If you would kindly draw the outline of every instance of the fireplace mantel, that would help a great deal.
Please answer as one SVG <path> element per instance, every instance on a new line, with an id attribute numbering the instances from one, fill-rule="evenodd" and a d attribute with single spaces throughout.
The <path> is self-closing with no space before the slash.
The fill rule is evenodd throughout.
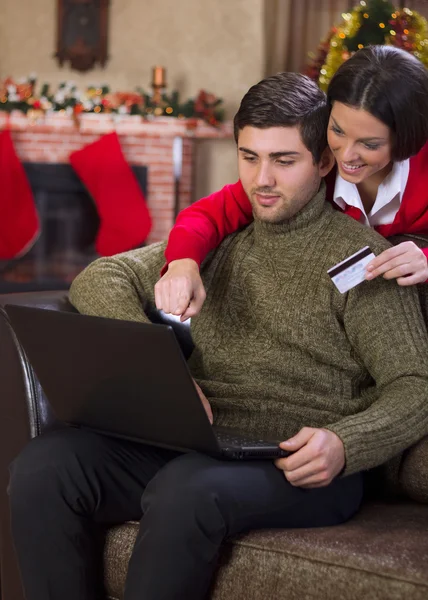
<path id="1" fill-rule="evenodd" d="M 120 138 L 121 145 L 126 159 L 130 165 L 148 167 L 147 202 L 152 216 L 153 226 L 148 242 L 160 241 L 166 238 L 173 224 L 176 209 L 181 210 L 191 203 L 191 196 L 194 141 L 202 139 L 231 139 L 233 134 L 231 122 L 227 122 L 216 128 L 196 119 L 180 119 L 168 117 L 158 117 L 151 120 L 144 120 L 139 116 L 103 114 L 82 114 L 76 119 L 66 113 L 52 113 L 41 118 L 34 112 L 28 117 L 18 112 L 8 114 L 0 111 L 0 129 L 10 127 L 16 150 L 22 162 L 69 163 L 69 154 L 98 139 L 101 135 L 116 131 Z M 178 206 L 176 206 L 176 182 L 177 166 L 180 173 Z M 182 151 L 177 163 L 177 148 Z"/>

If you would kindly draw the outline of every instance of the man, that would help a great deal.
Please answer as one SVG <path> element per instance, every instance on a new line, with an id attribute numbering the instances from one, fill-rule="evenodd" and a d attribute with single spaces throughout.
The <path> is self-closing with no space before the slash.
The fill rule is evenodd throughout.
<path id="1" fill-rule="evenodd" d="M 100 555 L 95 540 L 97 527 L 140 518 L 140 528 L 129 566 L 124 600 L 202 599 L 206 596 L 223 539 L 252 529 L 329 526 L 348 520 L 358 510 L 362 496 L 362 471 L 381 464 L 427 433 L 428 343 L 416 291 L 379 278 L 340 295 L 327 274 L 328 269 L 368 244 L 376 255 L 389 246 L 378 234 L 332 209 L 324 200 L 323 176 L 330 170 L 332 161 L 325 139 L 327 111 L 324 95 L 311 80 L 297 74 L 280 74 L 254 85 L 245 96 L 235 119 L 240 177 L 253 206 L 255 222 L 246 229 L 227 238 L 201 267 L 208 299 L 190 327 L 196 347 L 188 363 L 217 425 L 237 426 L 252 433 L 275 435 L 292 454 L 278 461 L 226 462 L 195 453 L 186 455 L 77 430 L 59 431 L 36 438 L 15 461 L 11 473 L 11 504 L 13 533 L 28 600 L 86 600 L 101 597 L 97 563 Z M 147 322 L 146 310 L 155 303 L 153 289 L 163 262 L 164 244 L 157 244 L 93 263 L 75 280 L 70 299 L 82 313 Z"/>

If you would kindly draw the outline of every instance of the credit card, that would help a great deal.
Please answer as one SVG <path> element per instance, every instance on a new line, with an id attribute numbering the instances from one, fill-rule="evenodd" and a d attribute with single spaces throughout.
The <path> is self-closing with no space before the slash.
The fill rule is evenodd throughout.
<path id="1" fill-rule="evenodd" d="M 327 272 L 340 293 L 344 293 L 348 291 L 365 280 L 366 270 L 365 268 L 370 261 L 375 258 L 375 256 L 369 247 L 366 246 L 351 256 L 332 267 Z"/>

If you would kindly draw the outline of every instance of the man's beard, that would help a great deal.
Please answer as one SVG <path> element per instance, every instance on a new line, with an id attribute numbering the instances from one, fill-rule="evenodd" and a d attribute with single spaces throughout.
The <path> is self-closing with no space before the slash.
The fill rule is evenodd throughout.
<path id="1" fill-rule="evenodd" d="M 311 188 L 306 190 L 305 196 L 299 198 L 295 196 L 291 198 L 286 197 L 281 193 L 272 188 L 265 187 L 252 189 L 250 198 L 253 210 L 254 217 L 261 221 L 269 223 L 279 223 L 287 221 L 294 217 L 298 213 L 309 203 L 319 190 L 320 184 L 318 180 Z M 262 207 L 255 198 L 256 194 L 272 196 L 278 196 L 278 200 L 276 204 L 271 207 Z"/>

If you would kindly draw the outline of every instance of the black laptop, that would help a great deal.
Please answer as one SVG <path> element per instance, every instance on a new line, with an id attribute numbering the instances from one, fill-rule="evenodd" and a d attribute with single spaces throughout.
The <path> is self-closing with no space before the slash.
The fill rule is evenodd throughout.
<path id="1" fill-rule="evenodd" d="M 273 459 L 290 454 L 278 447 L 278 441 L 252 438 L 234 430 L 211 426 L 194 385 L 191 375 L 172 328 L 166 325 L 145 324 L 7 304 L 6 310 L 21 344 L 57 417 L 70 425 L 89 428 L 101 433 L 149 444 L 185 451 L 196 451 L 230 459 Z"/>

